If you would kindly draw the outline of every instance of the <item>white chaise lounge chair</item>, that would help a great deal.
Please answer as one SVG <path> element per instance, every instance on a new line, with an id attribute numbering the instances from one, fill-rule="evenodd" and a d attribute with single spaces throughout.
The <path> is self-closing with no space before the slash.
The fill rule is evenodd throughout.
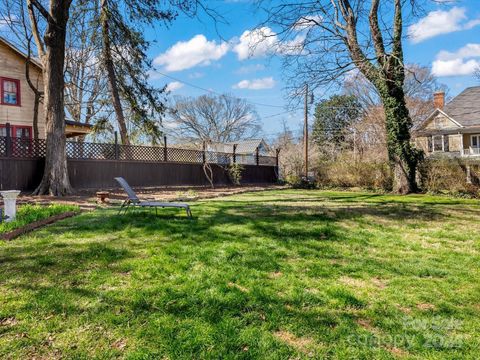
<path id="1" fill-rule="evenodd" d="M 177 208 L 182 208 L 186 210 L 187 216 L 191 218 L 192 214 L 189 205 L 185 203 L 171 203 L 167 202 L 147 201 L 141 201 L 137 196 L 133 190 L 124 178 L 120 177 L 116 177 L 115 179 L 125 191 L 127 193 L 128 197 L 122 204 L 120 209 L 118 213 L 121 214 L 122 210 L 126 213 L 130 206 L 135 207 L 148 207 L 157 209 L 170 207 Z"/>

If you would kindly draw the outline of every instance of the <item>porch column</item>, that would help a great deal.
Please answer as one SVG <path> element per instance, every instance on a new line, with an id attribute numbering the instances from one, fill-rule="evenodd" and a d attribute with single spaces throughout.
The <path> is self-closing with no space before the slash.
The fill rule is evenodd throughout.
<path id="1" fill-rule="evenodd" d="M 462 133 L 458 133 L 458 134 L 460 137 L 461 154 L 461 156 L 464 156 L 465 155 L 464 144 L 463 139 L 463 135 Z"/>

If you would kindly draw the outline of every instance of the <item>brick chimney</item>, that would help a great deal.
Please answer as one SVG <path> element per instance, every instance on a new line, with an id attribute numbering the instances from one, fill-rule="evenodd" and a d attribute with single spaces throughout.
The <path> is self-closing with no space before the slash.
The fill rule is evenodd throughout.
<path id="1" fill-rule="evenodd" d="M 445 92 L 443 91 L 438 91 L 433 94 L 434 106 L 437 109 L 443 110 L 445 105 Z"/>

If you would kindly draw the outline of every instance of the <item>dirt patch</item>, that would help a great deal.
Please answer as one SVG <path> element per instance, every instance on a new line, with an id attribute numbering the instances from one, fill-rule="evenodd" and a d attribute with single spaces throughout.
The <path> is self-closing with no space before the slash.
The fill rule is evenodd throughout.
<path id="1" fill-rule="evenodd" d="M 428 310 L 433 310 L 437 307 L 433 304 L 427 303 L 419 303 L 421 304 L 417 304 L 416 307 L 421 310 L 427 311 Z"/>
<path id="2" fill-rule="evenodd" d="M 358 325 L 365 329 L 369 331 L 374 331 L 375 329 L 374 327 L 369 320 L 365 319 L 357 319 L 356 322 Z"/>
<path id="3" fill-rule="evenodd" d="M 375 285 L 377 288 L 382 289 L 383 289 L 387 287 L 387 281 L 376 277 L 372 278 L 370 280 L 374 286 Z"/>
<path id="4" fill-rule="evenodd" d="M 390 352 L 390 353 L 396 357 L 401 358 L 406 357 L 409 355 L 408 352 L 402 349 L 395 347 L 386 347 L 386 350 Z"/>
<path id="5" fill-rule="evenodd" d="M 235 283 L 231 282 L 229 282 L 228 285 L 228 287 L 233 288 L 235 288 L 241 291 L 242 292 L 247 293 L 251 291 L 247 288 Z"/>
<path id="6" fill-rule="evenodd" d="M 401 304 L 396 304 L 396 307 L 401 311 L 406 314 L 410 314 L 412 310 L 411 308 L 400 305 Z"/>
<path id="7" fill-rule="evenodd" d="M 386 288 L 387 284 L 387 282 L 386 281 L 376 277 L 366 280 L 357 278 L 353 278 L 344 276 L 339 279 L 341 283 L 350 286 L 357 288 L 370 289 L 375 288 L 382 289 Z"/>
<path id="8" fill-rule="evenodd" d="M 268 275 L 268 276 L 270 279 L 274 279 L 282 277 L 283 273 L 278 271 L 279 272 L 273 272 Z"/>
<path id="9" fill-rule="evenodd" d="M 195 199 L 206 199 L 226 196 L 240 194 L 247 192 L 254 192 L 275 189 L 283 189 L 287 187 L 269 184 L 259 184 L 257 185 L 227 186 L 212 188 L 195 186 L 169 187 L 135 187 L 134 189 L 141 199 L 146 197 L 160 201 L 174 201 L 180 197 L 179 193 L 184 193 L 190 190 L 195 191 Z M 109 196 L 106 203 L 102 206 L 117 205 L 126 198 L 125 192 L 119 188 L 101 189 L 79 190 L 76 194 L 64 197 L 42 196 L 32 196 L 27 193 L 21 194 L 18 198 L 18 204 L 33 204 L 48 205 L 53 203 L 62 204 L 77 205 L 83 210 L 93 210 L 98 207 L 96 193 L 100 191 L 109 191 Z M 4 205 L 0 198 L 0 206 Z"/>
<path id="10" fill-rule="evenodd" d="M 341 283 L 342 283 L 346 285 L 358 288 L 366 288 L 368 287 L 368 283 L 364 280 L 363 279 L 353 278 L 344 276 L 339 279 Z"/>
<path id="11" fill-rule="evenodd" d="M 304 353 L 307 353 L 312 346 L 313 344 L 313 340 L 309 338 L 302 337 L 298 337 L 291 333 L 287 331 L 278 331 L 274 333 L 275 337 L 290 346 Z"/>
<path id="12" fill-rule="evenodd" d="M 9 317 L 7 318 L 0 318 L 0 326 L 14 326 L 18 324 L 18 321 L 13 317 Z"/>
<path id="13" fill-rule="evenodd" d="M 127 344 L 127 341 L 124 339 L 119 339 L 112 344 L 112 348 L 116 349 L 120 351 L 122 351 L 126 348 Z"/>

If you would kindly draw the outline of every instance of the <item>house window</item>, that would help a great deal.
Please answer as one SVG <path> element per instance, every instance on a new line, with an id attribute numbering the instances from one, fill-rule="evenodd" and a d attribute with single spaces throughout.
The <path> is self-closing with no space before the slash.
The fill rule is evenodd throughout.
<path id="1" fill-rule="evenodd" d="M 480 135 L 472 135 L 471 138 L 471 147 L 474 148 L 480 148 Z"/>
<path id="2" fill-rule="evenodd" d="M 11 125 L 10 128 L 10 136 L 24 140 L 31 140 L 32 138 L 32 127 L 30 126 L 21 126 Z M 6 126 L 4 125 L 0 125 L 0 137 L 6 137 Z"/>
<path id="3" fill-rule="evenodd" d="M 441 151 L 439 152 L 443 151 L 443 135 L 435 135 L 437 136 L 433 136 L 433 150 L 434 152 Z"/>
<path id="4" fill-rule="evenodd" d="M 1 92 L 1 104 L 6 105 L 20 106 L 20 84 L 19 80 L 13 79 L 4 78 L 0 78 Z"/>

